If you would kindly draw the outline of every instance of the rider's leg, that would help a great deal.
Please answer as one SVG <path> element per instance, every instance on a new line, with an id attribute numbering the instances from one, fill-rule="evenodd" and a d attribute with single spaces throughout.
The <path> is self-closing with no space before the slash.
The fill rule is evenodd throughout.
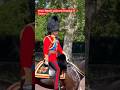
<path id="1" fill-rule="evenodd" d="M 54 90 L 58 90 L 58 86 L 60 73 L 60 69 L 58 65 L 57 61 L 51 61 L 53 62 L 49 62 L 50 66 L 54 69 L 55 69 L 56 73 L 55 77 Z"/>

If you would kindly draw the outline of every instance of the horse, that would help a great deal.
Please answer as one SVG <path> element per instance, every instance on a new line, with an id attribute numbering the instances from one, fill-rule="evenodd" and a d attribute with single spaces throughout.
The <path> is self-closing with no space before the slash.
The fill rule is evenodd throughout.
<path id="1" fill-rule="evenodd" d="M 74 62 L 67 61 L 67 68 L 66 72 L 65 79 L 61 79 L 60 82 L 61 88 L 60 86 L 61 90 L 86 90 L 82 88 L 85 88 L 84 83 L 82 85 L 81 87 L 81 82 L 84 82 L 85 78 L 84 72 L 79 69 L 82 68 L 83 68 L 84 64 L 82 63 L 83 64 L 79 64 L 83 67 L 78 67 L 74 64 L 72 63 Z M 48 79 L 39 78 L 35 78 L 35 82 L 36 81 L 34 88 L 35 86 L 35 90 L 53 90 L 54 86 L 54 80 L 50 78 Z M 20 82 L 20 81 L 13 84 L 9 87 L 8 88 L 7 90 L 20 90 Z"/>
<path id="2" fill-rule="evenodd" d="M 61 89 L 59 90 L 86 90 L 82 88 L 86 88 L 85 87 L 85 77 L 84 72 L 81 71 L 76 65 L 71 62 L 67 60 L 66 63 L 67 61 L 67 66 L 66 75 L 65 79 L 61 79 L 60 81 L 61 85 L 60 83 L 61 87 Z M 40 90 L 38 89 L 43 88 L 47 90 L 48 89 L 53 89 L 54 87 L 54 81 L 50 78 L 46 79 L 40 78 L 36 78 L 37 82 L 35 86 L 35 90 Z M 62 59 L 63 61 L 64 59 L 64 58 L 60 56 L 59 58 L 58 56 L 58 61 Z M 82 61 L 81 67 L 82 66 L 81 68 L 83 69 L 84 64 L 85 65 Z M 80 83 L 80 82 L 83 78 L 82 84 L 81 84 Z M 79 85 L 82 85 L 82 87 L 81 86 Z M 62 69 L 64 69 L 63 67 Z"/>

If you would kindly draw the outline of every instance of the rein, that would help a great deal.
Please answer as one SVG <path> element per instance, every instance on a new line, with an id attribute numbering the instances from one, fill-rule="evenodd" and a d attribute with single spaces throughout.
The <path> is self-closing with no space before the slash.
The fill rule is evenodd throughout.
<path id="1" fill-rule="evenodd" d="M 75 70 L 77 70 L 78 73 L 84 77 L 85 75 L 74 63 L 69 61 L 69 59 L 65 60 L 67 61 L 67 63 L 71 64 Z"/>

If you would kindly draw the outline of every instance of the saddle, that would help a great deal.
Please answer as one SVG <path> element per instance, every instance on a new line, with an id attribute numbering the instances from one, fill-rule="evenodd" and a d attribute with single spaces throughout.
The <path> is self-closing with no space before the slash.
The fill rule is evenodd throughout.
<path id="1" fill-rule="evenodd" d="M 44 61 L 41 61 L 36 65 L 35 70 L 35 77 L 38 78 L 43 78 L 47 79 L 51 78 L 55 76 L 55 70 L 51 67 L 44 65 Z M 66 72 L 62 71 L 60 77 L 60 79 L 65 79 L 65 73 Z"/>
<path id="2" fill-rule="evenodd" d="M 44 63 L 44 61 L 41 61 L 36 65 L 35 70 L 35 77 L 38 78 L 51 78 L 55 76 L 55 70 L 50 66 L 46 66 Z M 67 69 L 67 67 L 66 56 L 63 54 L 62 54 L 57 57 L 59 68 L 60 66 L 60 79 L 65 79 L 65 72 Z"/>

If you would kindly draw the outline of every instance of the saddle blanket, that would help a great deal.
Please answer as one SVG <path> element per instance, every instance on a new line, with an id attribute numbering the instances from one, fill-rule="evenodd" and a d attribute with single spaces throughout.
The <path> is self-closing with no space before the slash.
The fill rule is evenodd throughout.
<path id="1" fill-rule="evenodd" d="M 35 70 L 35 77 L 38 78 L 46 78 L 46 79 L 50 78 L 49 71 L 49 67 L 44 66 L 44 62 L 42 61 L 41 61 L 36 65 Z M 60 79 L 65 79 L 65 74 L 63 70 L 61 76 L 60 74 Z"/>

